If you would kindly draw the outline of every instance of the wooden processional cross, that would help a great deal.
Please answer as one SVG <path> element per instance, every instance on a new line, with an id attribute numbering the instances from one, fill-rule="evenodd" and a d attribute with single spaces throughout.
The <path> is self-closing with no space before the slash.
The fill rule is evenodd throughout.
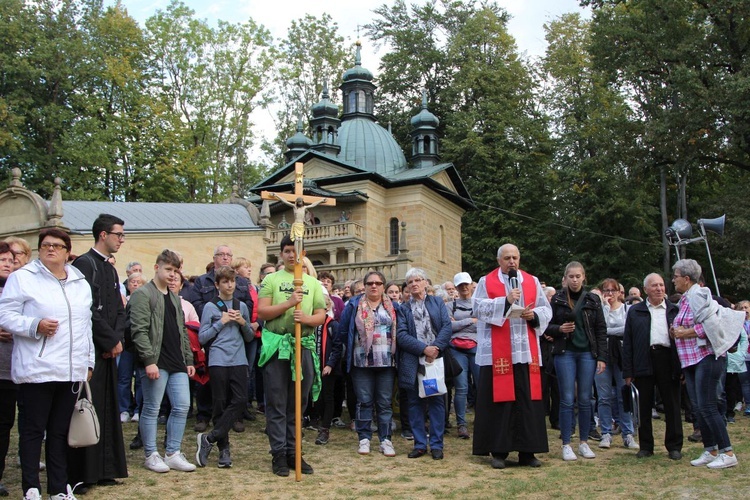
<path id="1" fill-rule="evenodd" d="M 295 371 L 296 375 L 295 386 L 295 473 L 296 481 L 301 481 L 301 466 L 302 452 L 301 448 L 302 436 L 301 380 L 302 373 L 301 360 L 301 326 L 300 322 L 295 322 Z M 261 199 L 266 200 L 280 201 L 288 205 L 295 203 L 298 198 L 302 198 L 304 204 L 331 206 L 336 206 L 335 200 L 320 197 L 303 195 L 303 164 L 299 161 L 295 166 L 294 194 L 261 191 Z M 294 283 L 295 289 L 301 289 L 303 281 L 302 259 L 305 255 L 303 244 L 304 237 L 299 235 L 295 237 L 295 247 L 298 251 L 294 269 Z M 295 208 L 295 223 L 304 223 L 304 209 L 301 217 L 297 217 L 297 211 L 301 208 Z M 301 307 L 301 302 L 294 306 L 298 311 Z M 291 233 L 294 234 L 294 226 Z"/>

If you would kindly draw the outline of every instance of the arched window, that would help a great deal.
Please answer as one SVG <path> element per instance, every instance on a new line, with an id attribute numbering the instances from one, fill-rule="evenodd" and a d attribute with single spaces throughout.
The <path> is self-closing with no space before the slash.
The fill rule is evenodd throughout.
<path id="1" fill-rule="evenodd" d="M 389 233 L 390 243 L 390 255 L 397 255 L 399 252 L 399 222 L 397 218 L 390 218 L 390 229 Z"/>

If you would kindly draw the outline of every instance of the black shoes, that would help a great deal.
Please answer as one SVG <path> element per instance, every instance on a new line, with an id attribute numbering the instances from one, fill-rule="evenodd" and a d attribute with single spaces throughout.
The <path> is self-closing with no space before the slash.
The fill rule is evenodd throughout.
<path id="1" fill-rule="evenodd" d="M 680 450 L 670 450 L 668 454 L 670 459 L 675 460 L 679 460 L 683 457 Z"/>
<path id="2" fill-rule="evenodd" d="M 491 467 L 495 469 L 502 469 L 506 468 L 506 463 L 504 459 L 497 457 L 492 457 L 491 462 Z"/>
<path id="3" fill-rule="evenodd" d="M 432 458 L 435 460 L 442 460 L 444 457 L 443 450 L 441 449 L 432 449 L 431 452 Z"/>
<path id="4" fill-rule="evenodd" d="M 313 469 L 302 457 L 301 462 L 301 474 L 313 474 Z M 290 453 L 287 457 L 287 464 L 290 470 L 295 468 L 295 455 Z"/>
<path id="5" fill-rule="evenodd" d="M 287 464 L 287 458 L 285 452 L 275 453 L 272 460 L 272 470 L 274 474 L 280 476 L 285 477 L 289 476 L 289 467 Z"/>
<path id="6" fill-rule="evenodd" d="M 541 467 L 542 463 L 539 459 L 534 456 L 534 454 L 528 453 L 519 453 L 519 463 L 518 461 L 519 466 L 526 466 L 530 467 L 535 468 Z"/>
<path id="7" fill-rule="evenodd" d="M 653 456 L 653 451 L 645 450 L 641 449 L 636 455 L 636 458 L 644 458 Z"/>
<path id="8" fill-rule="evenodd" d="M 409 458 L 419 458 L 423 456 L 427 453 L 427 449 L 419 449 L 415 448 L 406 456 Z"/>

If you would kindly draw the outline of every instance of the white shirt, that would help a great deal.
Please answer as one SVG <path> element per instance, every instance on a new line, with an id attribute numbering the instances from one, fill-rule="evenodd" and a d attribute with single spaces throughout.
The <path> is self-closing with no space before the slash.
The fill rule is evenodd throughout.
<path id="1" fill-rule="evenodd" d="M 670 347 L 670 341 L 666 316 L 666 303 L 663 299 L 659 305 L 653 305 L 650 301 L 646 300 L 648 309 L 651 316 L 650 339 L 650 346 L 658 345 L 666 347 Z"/>
<path id="2" fill-rule="evenodd" d="M 535 330 L 537 337 L 536 345 L 530 347 L 527 332 L 527 321 L 522 319 L 505 319 L 505 297 L 500 297 L 493 299 L 488 298 L 485 281 L 486 277 L 482 277 L 479 282 L 472 298 L 474 312 L 477 319 L 477 340 L 478 344 L 475 361 L 478 366 L 487 366 L 492 365 L 492 340 L 491 329 L 493 325 L 502 326 L 506 321 L 510 321 L 512 357 L 512 363 L 531 363 L 531 349 L 535 350 L 539 356 L 539 362 L 541 366 L 541 354 L 538 339 L 546 329 L 552 315 L 551 307 L 540 285 L 538 279 L 534 277 L 536 289 L 536 302 L 533 310 L 537 315 L 540 324 Z M 496 271 L 508 290 L 510 289 L 508 277 L 503 275 L 498 268 Z M 518 273 L 519 286 L 523 281 L 523 274 Z M 519 304 L 523 305 L 523 296 Z"/>

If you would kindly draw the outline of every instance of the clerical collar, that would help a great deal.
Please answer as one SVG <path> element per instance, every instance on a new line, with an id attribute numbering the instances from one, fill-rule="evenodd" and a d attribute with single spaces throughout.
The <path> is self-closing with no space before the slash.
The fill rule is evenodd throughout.
<path id="1" fill-rule="evenodd" d="M 96 248 L 92 247 L 91 250 L 92 250 L 101 257 L 101 259 L 105 261 L 109 259 L 110 256 L 107 256 L 98 251 Z"/>

